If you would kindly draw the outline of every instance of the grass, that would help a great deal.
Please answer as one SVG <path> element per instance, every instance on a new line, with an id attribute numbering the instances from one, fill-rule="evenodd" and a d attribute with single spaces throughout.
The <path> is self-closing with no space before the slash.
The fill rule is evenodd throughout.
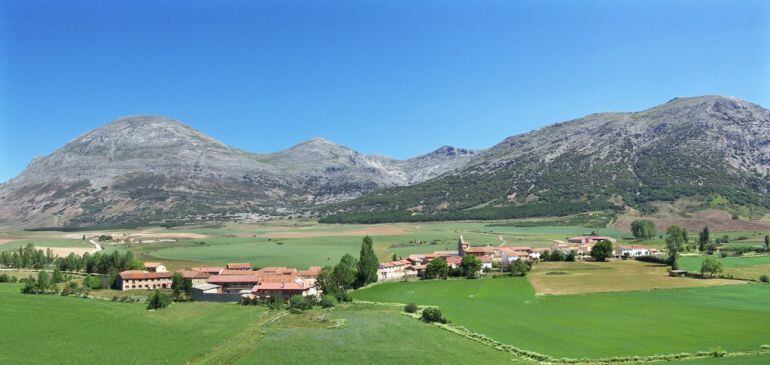
<path id="1" fill-rule="evenodd" d="M 347 364 L 426 364 L 439 362 L 449 364 L 488 363 L 524 363 L 515 359 L 512 355 L 501 352 L 398 313 L 400 308 L 356 304 L 333 310 L 323 322 L 316 319 L 321 312 L 315 311 L 302 315 L 290 315 L 267 330 L 259 346 L 241 358 L 237 364 L 305 364 L 322 363 Z"/>
<path id="2" fill-rule="evenodd" d="M 576 358 L 706 351 L 719 345 L 727 351 L 756 350 L 763 344 L 770 342 L 770 335 L 766 330 L 770 325 L 770 285 L 747 285 L 653 291 L 550 296 L 536 296 L 526 278 L 505 278 L 499 279 L 428 281 L 401 283 L 385 283 L 355 292 L 353 298 L 381 302 L 413 302 L 424 305 L 439 305 L 451 321 L 497 340 L 523 349 L 560 357 Z"/>
<path id="3" fill-rule="evenodd" d="M 270 363 L 293 364 L 324 363 L 357 364 L 430 363 L 440 359 L 442 363 L 463 364 L 480 359 L 492 362 L 518 363 L 513 356 L 402 315 L 397 308 L 357 304 L 340 306 L 329 313 L 317 309 L 298 315 L 265 310 L 261 307 L 246 307 L 233 304 L 205 303 L 175 303 L 165 310 L 148 311 L 142 303 L 122 303 L 47 295 L 21 295 L 17 284 L 0 284 L 0 315 L 4 319 L 0 339 L 0 364 L 30 364 L 51 363 L 64 364 L 101 363 L 142 364 L 190 364 Z"/>
<path id="4" fill-rule="evenodd" d="M 715 279 L 708 280 L 689 278 L 678 278 L 667 276 L 667 266 L 640 262 L 633 260 L 628 261 L 600 262 L 545 262 L 535 265 L 534 269 L 527 277 L 538 294 L 562 295 L 569 294 L 645 290 L 673 288 L 699 287 L 721 285 L 740 284 L 741 282 L 733 280 Z"/>
<path id="5" fill-rule="evenodd" d="M 146 311 L 144 304 L 133 304 L 81 299 L 70 297 L 19 294 L 19 284 L 0 284 L 0 317 L 4 318 L 3 329 L 0 333 L 0 363 L 12 364 L 27 363 L 111 363 L 119 359 L 120 363 L 131 364 L 164 363 L 177 364 L 228 339 L 262 314 L 262 308 L 240 308 L 233 304 L 191 303 L 174 304 L 166 310 L 156 311 Z"/>
<path id="6" fill-rule="evenodd" d="M 679 258 L 679 264 L 685 269 L 691 271 L 700 271 L 702 262 L 708 257 L 713 257 L 723 264 L 724 271 L 723 275 L 731 275 L 736 278 L 743 278 L 756 280 L 762 275 L 770 275 L 770 255 L 764 256 L 750 256 L 732 257 L 704 256 L 684 256 Z"/>

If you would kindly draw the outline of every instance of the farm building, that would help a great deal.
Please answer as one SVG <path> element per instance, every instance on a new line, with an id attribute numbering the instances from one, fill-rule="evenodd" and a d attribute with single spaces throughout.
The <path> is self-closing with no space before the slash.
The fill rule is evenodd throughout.
<path id="1" fill-rule="evenodd" d="M 119 273 L 119 287 L 123 290 L 146 289 L 164 289 L 171 288 L 173 274 L 169 272 L 152 272 L 137 270 L 128 270 Z"/>
<path id="2" fill-rule="evenodd" d="M 377 271 L 378 281 L 387 281 L 400 280 L 406 277 L 417 276 L 417 271 L 412 269 L 412 262 L 405 259 L 401 260 L 380 263 Z"/>
<path id="3" fill-rule="evenodd" d="M 225 269 L 222 267 L 194 267 L 189 270 L 195 271 L 202 272 L 206 273 L 210 275 L 218 275 Z"/>
<path id="4" fill-rule="evenodd" d="M 168 272 L 168 271 L 165 265 L 160 262 L 146 262 L 143 264 L 145 269 L 149 272 Z"/>
<path id="5" fill-rule="evenodd" d="M 190 279 L 193 286 L 197 285 L 206 284 L 208 279 L 211 275 L 205 272 L 189 270 L 180 270 L 176 272 L 181 274 L 184 279 Z"/>
<path id="6" fill-rule="evenodd" d="M 268 300 L 279 295 L 286 300 L 290 299 L 292 295 L 311 296 L 318 296 L 319 292 L 315 284 L 300 277 L 297 277 L 290 281 L 265 281 L 253 286 L 251 293 L 256 298 L 262 300 Z"/>
<path id="7" fill-rule="evenodd" d="M 630 246 L 622 246 L 617 249 L 615 253 L 617 257 L 629 256 L 632 257 L 647 256 L 652 254 L 651 250 L 646 247 L 639 245 L 634 245 Z"/>
<path id="8" fill-rule="evenodd" d="M 233 270 L 250 271 L 251 269 L 251 264 L 249 263 L 229 263 L 225 266 L 227 270 Z"/>
<path id="9" fill-rule="evenodd" d="M 260 278 L 258 275 L 248 274 L 243 274 L 241 275 L 214 275 L 208 278 L 206 282 L 212 284 L 221 286 L 221 293 L 237 293 L 243 290 L 251 289 L 260 282 Z"/>

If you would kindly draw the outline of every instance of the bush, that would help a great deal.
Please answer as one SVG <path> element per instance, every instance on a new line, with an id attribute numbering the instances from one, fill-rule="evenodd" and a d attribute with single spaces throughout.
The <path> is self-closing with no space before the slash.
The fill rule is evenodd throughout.
<path id="1" fill-rule="evenodd" d="M 268 304 L 269 308 L 275 310 L 281 310 L 285 308 L 285 305 L 283 296 L 279 293 L 278 295 L 272 296 Z"/>
<path id="2" fill-rule="evenodd" d="M 296 308 L 302 310 L 307 310 L 312 308 L 315 303 L 313 297 L 311 296 L 294 295 L 289 299 L 290 304 L 290 308 Z"/>
<path id="3" fill-rule="evenodd" d="M 434 322 L 443 323 L 447 323 L 447 319 L 443 315 L 440 309 L 435 307 L 430 307 L 423 310 L 422 315 L 422 320 L 429 323 Z"/>
<path id="4" fill-rule="evenodd" d="M 337 299 L 333 295 L 325 294 L 321 299 L 319 303 L 323 308 L 330 308 L 335 307 L 338 303 Z"/>
<path id="5" fill-rule="evenodd" d="M 416 313 L 418 308 L 416 304 L 414 303 L 409 303 L 405 305 L 404 310 L 407 313 Z"/>
<path id="6" fill-rule="evenodd" d="M 670 265 L 670 261 L 666 258 L 660 257 L 661 256 L 649 255 L 644 255 L 646 256 L 641 256 L 635 257 L 635 260 L 643 262 L 653 263 L 666 265 Z"/>
<path id="7" fill-rule="evenodd" d="M 155 291 L 148 300 L 147 309 L 149 310 L 162 309 L 167 307 L 171 302 L 171 298 L 167 294 L 163 293 L 156 289 Z"/>
<path id="8" fill-rule="evenodd" d="M 765 283 L 770 283 L 770 277 L 768 275 L 764 274 L 759 277 L 759 281 Z"/>
<path id="9" fill-rule="evenodd" d="M 294 314 L 298 314 L 302 313 L 302 309 L 294 307 L 291 307 L 289 310 L 290 313 Z"/>

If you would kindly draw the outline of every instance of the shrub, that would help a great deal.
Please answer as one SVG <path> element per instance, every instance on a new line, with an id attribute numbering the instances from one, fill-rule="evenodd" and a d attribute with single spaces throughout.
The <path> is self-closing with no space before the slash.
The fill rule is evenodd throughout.
<path id="1" fill-rule="evenodd" d="M 417 305 L 414 303 L 409 303 L 405 305 L 404 310 L 407 313 L 416 313 L 418 308 L 417 309 Z"/>
<path id="2" fill-rule="evenodd" d="M 768 275 L 764 274 L 759 277 L 759 281 L 765 283 L 770 283 L 770 277 Z"/>
<path id="3" fill-rule="evenodd" d="M 303 310 L 311 309 L 315 303 L 313 297 L 310 296 L 294 295 L 290 298 L 290 308 L 295 308 Z"/>
<path id="4" fill-rule="evenodd" d="M 148 300 L 147 309 L 149 310 L 162 309 L 168 306 L 171 302 L 171 298 L 167 294 L 163 293 L 156 289 L 155 291 Z"/>
<path id="5" fill-rule="evenodd" d="M 443 315 L 440 309 L 435 307 L 430 307 L 423 310 L 422 315 L 422 320 L 429 323 L 434 322 L 443 323 L 447 323 L 446 319 Z"/>
<path id="6" fill-rule="evenodd" d="M 289 309 L 290 313 L 294 314 L 298 314 L 302 313 L 302 309 L 294 307 L 292 307 Z"/>
<path id="7" fill-rule="evenodd" d="M 653 263 L 666 265 L 670 265 L 670 261 L 666 258 L 660 257 L 661 256 L 649 255 L 644 255 L 646 256 L 641 256 L 635 257 L 635 260 L 643 262 Z"/>
<path id="8" fill-rule="evenodd" d="M 324 308 L 330 308 L 335 307 L 338 303 L 337 299 L 333 295 L 325 294 L 321 299 L 319 304 Z"/>
<path id="9" fill-rule="evenodd" d="M 279 293 L 278 295 L 272 296 L 268 304 L 269 308 L 275 310 L 281 310 L 285 308 L 285 305 L 283 296 Z"/>

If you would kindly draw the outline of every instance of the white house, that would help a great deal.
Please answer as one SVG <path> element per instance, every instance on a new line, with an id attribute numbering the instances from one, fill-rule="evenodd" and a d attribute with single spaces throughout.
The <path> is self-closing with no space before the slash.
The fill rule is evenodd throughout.
<path id="1" fill-rule="evenodd" d="M 651 250 L 643 246 L 639 245 L 634 245 L 630 246 L 623 246 L 619 247 L 615 254 L 619 257 L 627 256 L 635 257 L 651 255 L 652 254 Z"/>
<path id="2" fill-rule="evenodd" d="M 404 278 L 407 274 L 407 268 L 413 264 L 408 260 L 397 260 L 388 262 L 380 263 L 377 271 L 378 281 L 386 281 L 399 280 Z"/>
<path id="3" fill-rule="evenodd" d="M 154 272 L 161 273 L 168 272 L 168 271 L 165 265 L 160 262 L 145 262 L 144 265 L 145 270 L 149 272 Z"/>

